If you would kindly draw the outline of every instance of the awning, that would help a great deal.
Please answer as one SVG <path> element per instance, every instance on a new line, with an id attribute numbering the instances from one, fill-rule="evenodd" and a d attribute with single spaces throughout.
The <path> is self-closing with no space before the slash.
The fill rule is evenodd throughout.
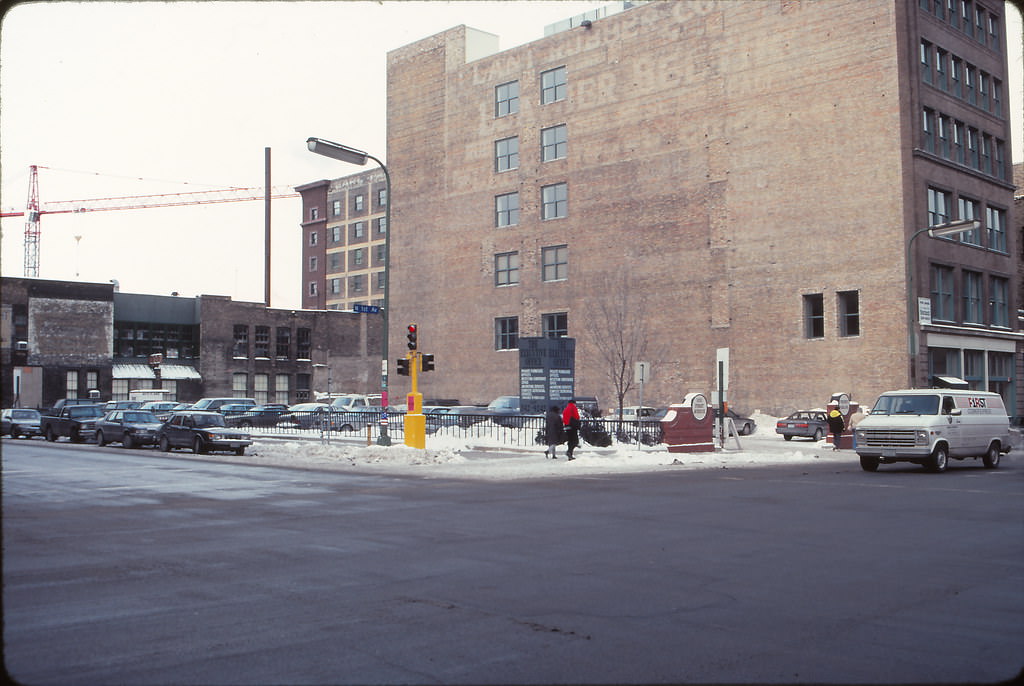
<path id="1" fill-rule="evenodd" d="M 112 368 L 112 378 L 117 379 L 156 379 L 152 368 L 146 364 L 114 364 Z M 201 380 L 201 376 L 195 368 L 189 365 L 169 364 L 160 364 L 161 379 L 174 380 Z"/>

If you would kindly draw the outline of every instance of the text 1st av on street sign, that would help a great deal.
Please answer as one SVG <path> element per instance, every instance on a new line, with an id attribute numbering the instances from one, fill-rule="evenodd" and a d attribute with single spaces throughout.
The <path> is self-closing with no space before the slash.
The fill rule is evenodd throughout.
<path id="1" fill-rule="evenodd" d="M 365 305 L 357 304 L 353 306 L 353 312 L 359 313 L 378 314 L 381 308 L 379 306 L 369 305 Z"/>

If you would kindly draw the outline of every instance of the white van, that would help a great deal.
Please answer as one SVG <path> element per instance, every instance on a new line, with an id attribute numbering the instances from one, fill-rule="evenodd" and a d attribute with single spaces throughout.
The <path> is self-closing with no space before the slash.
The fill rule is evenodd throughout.
<path id="1" fill-rule="evenodd" d="M 997 468 L 1001 455 L 1010 451 L 1008 416 L 1001 396 L 995 393 L 969 390 L 934 389 L 916 389 L 887 392 L 881 395 L 868 415 L 859 422 L 854 430 L 855 448 L 864 471 L 875 472 L 879 465 L 903 461 L 919 464 L 935 472 L 945 471 L 949 459 L 981 458 L 986 468 Z"/>

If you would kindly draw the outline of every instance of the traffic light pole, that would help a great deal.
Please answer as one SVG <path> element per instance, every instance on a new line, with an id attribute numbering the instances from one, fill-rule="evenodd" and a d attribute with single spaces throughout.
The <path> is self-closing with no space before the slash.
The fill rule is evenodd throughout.
<path id="1" fill-rule="evenodd" d="M 407 413 L 405 417 L 405 444 L 410 447 L 425 449 L 425 417 L 422 412 L 422 395 L 418 390 L 418 375 L 420 370 L 423 354 L 417 351 L 410 351 L 406 356 L 409 362 L 409 371 L 411 379 L 411 391 L 407 397 Z"/>

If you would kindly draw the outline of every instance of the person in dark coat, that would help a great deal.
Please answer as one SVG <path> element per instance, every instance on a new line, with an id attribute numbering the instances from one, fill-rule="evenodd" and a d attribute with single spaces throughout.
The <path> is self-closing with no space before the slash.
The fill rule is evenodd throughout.
<path id="1" fill-rule="evenodd" d="M 841 436 L 845 428 L 845 421 L 839 410 L 833 409 L 828 414 L 827 420 L 830 431 L 833 435 L 833 451 L 838 450 Z"/>
<path id="2" fill-rule="evenodd" d="M 568 461 L 575 459 L 573 455 L 574 450 L 579 444 L 579 430 L 581 423 L 578 409 L 571 400 L 567 405 L 562 414 L 562 421 L 566 437 Z"/>
<path id="3" fill-rule="evenodd" d="M 545 415 L 545 441 L 548 447 L 545 452 L 546 457 L 553 459 L 557 459 L 556 454 L 556 446 L 564 442 L 563 427 L 561 414 L 557 406 L 552 405 Z"/>

